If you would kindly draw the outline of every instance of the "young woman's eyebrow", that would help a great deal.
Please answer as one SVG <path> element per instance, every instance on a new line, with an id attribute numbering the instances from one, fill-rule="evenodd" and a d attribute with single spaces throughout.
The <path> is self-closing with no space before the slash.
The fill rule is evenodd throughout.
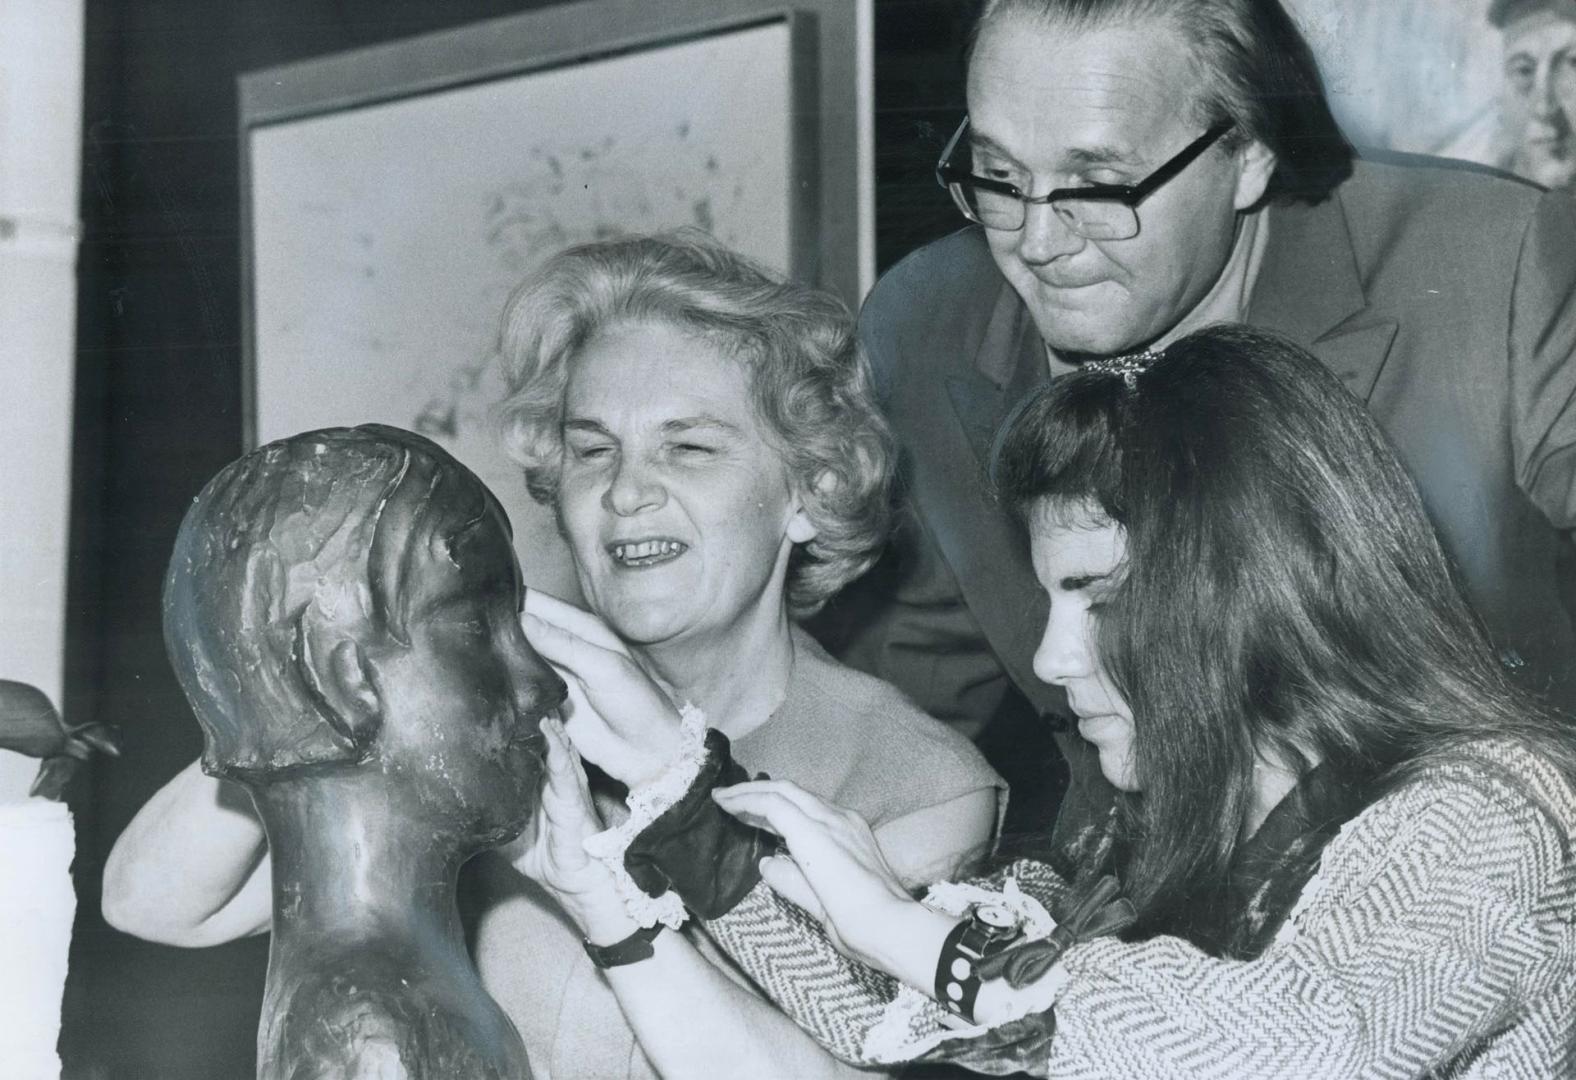
<path id="1" fill-rule="evenodd" d="M 1094 574 L 1072 575 L 1061 578 L 1058 585 L 1065 591 L 1072 592 L 1084 590 L 1095 584 L 1109 580 L 1112 576 L 1112 572 Z"/>

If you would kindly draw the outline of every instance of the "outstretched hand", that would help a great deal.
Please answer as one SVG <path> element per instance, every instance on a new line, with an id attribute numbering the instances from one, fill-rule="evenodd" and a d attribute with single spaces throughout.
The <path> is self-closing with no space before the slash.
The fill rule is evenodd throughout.
<path id="1" fill-rule="evenodd" d="M 68 728 L 46 695 L 31 685 L 0 679 L 0 747 L 44 760 L 29 791 L 31 795 L 60 801 L 66 785 L 80 767 L 95 751 L 117 757 L 119 750 L 114 729 L 102 724 L 89 724 Z"/>
<path id="2" fill-rule="evenodd" d="M 679 711 L 657 683 L 637 664 L 617 637 L 595 615 L 536 590 L 529 590 L 521 623 L 531 645 L 565 677 L 570 693 L 564 708 L 566 732 L 580 754 L 632 789 L 661 773 L 678 751 L 680 732 Z"/>
<path id="3" fill-rule="evenodd" d="M 761 860 L 762 876 L 770 887 L 820 920 L 835 945 L 847 955 L 927 990 L 940 944 L 954 921 L 927 909 L 911 898 L 884 858 L 868 825 L 857 813 L 831 804 L 787 781 L 769 780 L 743 783 L 712 792 L 720 807 L 747 823 L 782 836 L 789 853 Z"/>
<path id="4" fill-rule="evenodd" d="M 550 716 L 543 719 L 540 726 L 546 741 L 546 776 L 539 807 L 524 835 L 505 850 L 516 868 L 548 891 L 588 938 L 603 945 L 623 939 L 635 928 L 616 892 L 610 871 L 585 851 L 584 839 L 604 827 L 595 809 L 584 772 L 560 721 Z"/>

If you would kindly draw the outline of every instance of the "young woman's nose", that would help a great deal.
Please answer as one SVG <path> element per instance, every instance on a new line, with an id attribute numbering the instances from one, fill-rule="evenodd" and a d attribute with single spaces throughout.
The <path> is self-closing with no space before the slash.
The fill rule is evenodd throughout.
<path id="1" fill-rule="evenodd" d="M 1087 619 L 1081 611 L 1061 610 L 1053 604 L 1042 638 L 1033 658 L 1033 669 L 1037 677 L 1049 684 L 1061 684 L 1073 679 L 1093 674 L 1092 652 Z"/>
<path id="2" fill-rule="evenodd" d="M 603 504 L 606 509 L 621 516 L 628 516 L 659 507 L 666 501 L 665 489 L 652 468 L 636 455 L 625 455 L 620 457 L 603 498 Z"/>

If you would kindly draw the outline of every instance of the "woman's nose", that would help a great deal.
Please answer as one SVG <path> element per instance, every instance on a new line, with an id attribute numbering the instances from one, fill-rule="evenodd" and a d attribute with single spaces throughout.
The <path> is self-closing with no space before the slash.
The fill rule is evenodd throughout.
<path id="1" fill-rule="evenodd" d="M 1060 613 L 1053 607 L 1040 642 L 1033 657 L 1033 669 L 1037 677 L 1048 684 L 1061 684 L 1075 678 L 1087 676 L 1093 673 L 1088 629 L 1083 619 L 1070 612 L 1066 614 Z"/>
<path id="2" fill-rule="evenodd" d="M 603 504 L 606 509 L 621 516 L 628 516 L 661 506 L 666 498 L 665 489 L 651 468 L 635 456 L 627 456 L 620 459 L 603 497 Z"/>
<path id="3" fill-rule="evenodd" d="M 1024 262 L 1037 265 L 1049 262 L 1058 257 L 1073 254 L 1082 249 L 1087 241 L 1070 229 L 1053 204 L 1030 204 L 1025 207 L 1025 222 L 1020 234 L 1018 252 Z"/>

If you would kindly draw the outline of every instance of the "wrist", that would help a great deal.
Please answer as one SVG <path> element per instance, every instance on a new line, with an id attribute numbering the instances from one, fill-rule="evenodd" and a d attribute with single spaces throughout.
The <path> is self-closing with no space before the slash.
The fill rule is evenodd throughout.
<path id="1" fill-rule="evenodd" d="M 626 913 L 621 903 L 615 909 L 599 909 L 593 912 L 572 915 L 585 941 L 593 946 L 604 947 L 611 946 L 625 940 L 642 928 L 640 924 Z"/>
<path id="2" fill-rule="evenodd" d="M 872 943 L 873 948 L 863 951 L 871 964 L 927 996 L 932 996 L 939 955 L 947 938 L 959 921 L 956 917 L 933 910 L 916 901 L 895 899 L 889 910 L 883 912 L 870 923 L 881 928 L 880 940 Z"/>

